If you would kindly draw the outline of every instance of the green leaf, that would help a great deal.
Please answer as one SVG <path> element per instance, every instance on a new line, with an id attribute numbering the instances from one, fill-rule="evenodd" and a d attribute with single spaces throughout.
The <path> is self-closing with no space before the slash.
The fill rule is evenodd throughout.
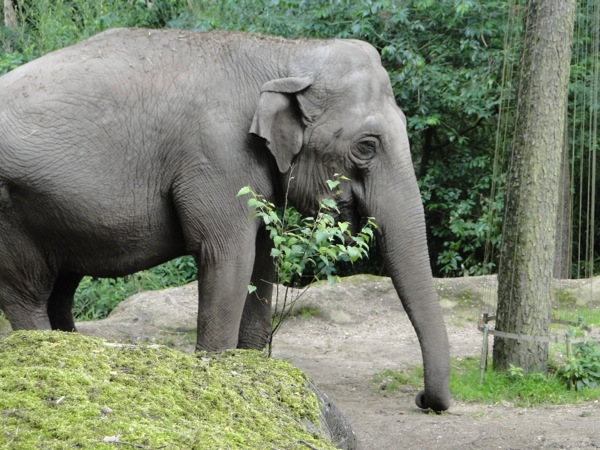
<path id="1" fill-rule="evenodd" d="M 347 250 L 348 255 L 351 261 L 354 262 L 362 257 L 362 255 L 360 251 L 355 247 L 348 247 Z"/>
<path id="2" fill-rule="evenodd" d="M 265 206 L 264 202 L 261 201 L 256 198 L 249 198 L 247 202 L 248 206 L 259 209 Z"/>
<path id="3" fill-rule="evenodd" d="M 334 199 L 330 198 L 325 198 L 321 200 L 321 209 L 327 211 L 333 210 L 334 211 L 339 211 L 337 204 Z"/>
<path id="4" fill-rule="evenodd" d="M 340 181 L 338 180 L 326 180 L 326 182 L 330 190 L 334 190 L 340 183 Z"/>
<path id="5" fill-rule="evenodd" d="M 322 214 L 322 218 L 323 222 L 327 224 L 331 224 L 335 223 L 335 221 L 333 217 L 331 215 L 327 214 Z"/>
<path id="6" fill-rule="evenodd" d="M 247 288 L 248 289 L 248 293 L 250 294 L 254 293 L 257 289 L 257 287 L 251 284 L 249 284 Z"/>
<path id="7" fill-rule="evenodd" d="M 319 229 L 315 234 L 315 243 L 320 244 L 329 239 L 329 234 L 327 230 L 325 230 Z"/>
<path id="8" fill-rule="evenodd" d="M 337 224 L 341 233 L 346 233 L 348 229 L 349 225 L 349 223 L 347 222 L 338 222 L 338 224 Z"/>
<path id="9" fill-rule="evenodd" d="M 236 197 L 240 197 L 241 196 L 250 194 L 251 192 L 250 186 L 246 186 L 242 188 L 238 191 Z"/>

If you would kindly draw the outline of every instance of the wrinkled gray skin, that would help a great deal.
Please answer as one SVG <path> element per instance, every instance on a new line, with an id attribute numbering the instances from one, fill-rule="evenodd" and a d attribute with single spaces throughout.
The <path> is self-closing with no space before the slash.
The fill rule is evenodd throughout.
<path id="1" fill-rule="evenodd" d="M 382 255 L 398 293 L 419 337 L 425 369 L 425 390 L 416 397 L 418 406 L 439 411 L 449 408 L 449 346 L 440 306 L 435 292 L 427 253 L 423 210 L 411 160 L 404 116 L 395 104 L 389 79 L 374 48 L 360 41 L 292 41 L 240 34 L 145 30 L 111 30 L 76 45 L 49 54 L 0 77 L 0 304 L 15 329 L 75 329 L 71 310 L 74 291 L 83 276 L 114 277 L 145 269 L 184 254 L 192 254 L 198 263 L 199 305 L 197 349 L 217 351 L 235 347 L 263 348 L 270 332 L 270 303 L 259 299 L 270 298 L 275 269 L 269 256 L 270 242 L 257 220 L 250 220 L 245 198 L 235 198 L 239 189 L 247 184 L 276 203 L 280 201 L 293 165 L 290 201 L 303 212 L 311 212 L 328 189 L 325 181 L 340 172 L 352 179 L 342 184 L 342 218 L 353 222 L 365 215 L 376 217 Z M 247 286 L 252 281 L 259 289 L 249 296 Z"/>

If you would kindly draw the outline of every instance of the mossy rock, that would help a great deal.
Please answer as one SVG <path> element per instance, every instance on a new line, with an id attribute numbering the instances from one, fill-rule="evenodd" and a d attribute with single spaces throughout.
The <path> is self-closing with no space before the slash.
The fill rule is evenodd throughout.
<path id="1" fill-rule="evenodd" d="M 19 449 L 33 448 L 56 449 L 71 448 L 114 449 L 115 445 L 147 449 L 165 448 L 206 449 L 268 448 L 287 449 L 334 449 L 334 445 L 317 431 L 322 404 L 308 386 L 306 376 L 299 370 L 282 361 L 265 357 L 263 353 L 254 351 L 232 351 L 219 354 L 188 354 L 157 345 L 112 344 L 100 338 L 87 337 L 76 333 L 21 331 L 15 332 L 0 340 L 0 416 L 2 420 L 0 448 Z"/>

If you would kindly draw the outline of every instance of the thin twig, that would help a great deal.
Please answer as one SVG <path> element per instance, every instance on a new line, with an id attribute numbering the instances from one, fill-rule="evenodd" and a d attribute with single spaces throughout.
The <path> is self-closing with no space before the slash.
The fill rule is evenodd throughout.
<path id="1" fill-rule="evenodd" d="M 305 445 L 312 450 L 318 450 L 318 448 L 316 447 L 304 440 L 299 440 L 299 444 L 300 443 Z"/>

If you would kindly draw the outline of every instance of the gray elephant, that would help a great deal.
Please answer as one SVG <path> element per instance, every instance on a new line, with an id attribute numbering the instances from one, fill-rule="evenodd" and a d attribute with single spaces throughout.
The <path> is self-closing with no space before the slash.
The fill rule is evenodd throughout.
<path id="1" fill-rule="evenodd" d="M 395 103 L 390 81 L 376 50 L 364 42 L 349 40 L 290 40 L 237 33 L 201 33 L 172 30 L 114 29 L 26 64 L 0 78 L 0 306 L 15 329 L 75 330 L 71 308 L 75 289 L 83 276 L 114 277 L 145 269 L 186 253 L 194 256 L 198 264 L 199 303 L 197 348 L 216 352 L 232 347 L 261 348 L 267 343 L 270 329 L 270 302 L 274 269 L 268 236 L 258 220 L 250 220 L 246 201 L 235 194 L 246 184 L 270 200 L 280 203 L 293 165 L 289 202 L 309 214 L 328 191 L 326 180 L 341 172 L 349 178 L 341 186 L 341 217 L 354 223 L 365 215 L 376 217 L 378 240 L 387 269 L 418 336 L 423 356 L 425 389 L 417 395 L 417 406 L 442 411 L 449 407 L 449 343 L 428 260 L 423 210 L 410 156 L 404 116 Z M 246 288 L 251 281 L 258 289 L 251 295 Z"/>

